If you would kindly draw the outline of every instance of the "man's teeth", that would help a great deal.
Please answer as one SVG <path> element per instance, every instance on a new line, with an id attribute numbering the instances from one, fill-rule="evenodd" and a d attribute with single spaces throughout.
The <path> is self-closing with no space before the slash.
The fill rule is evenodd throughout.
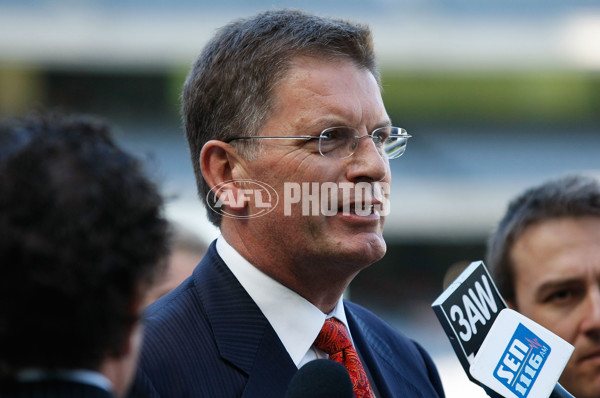
<path id="1" fill-rule="evenodd" d="M 358 209 L 361 215 L 365 215 L 365 213 L 369 214 L 373 214 L 374 210 L 374 205 L 371 205 L 367 206 L 359 206 Z M 357 214 L 357 206 L 350 206 L 349 209 L 349 213 L 352 214 Z M 340 210 L 342 213 L 344 210 L 343 206 Z"/>

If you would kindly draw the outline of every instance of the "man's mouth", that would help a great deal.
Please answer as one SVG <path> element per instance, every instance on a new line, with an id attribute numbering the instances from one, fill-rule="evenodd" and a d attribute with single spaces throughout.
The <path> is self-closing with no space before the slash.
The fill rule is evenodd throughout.
<path id="1" fill-rule="evenodd" d="M 367 216 L 375 213 L 376 209 L 375 204 L 355 203 L 348 203 L 350 204 L 343 205 L 338 208 L 338 213 L 347 214 L 357 215 L 362 216 Z"/>
<path id="2" fill-rule="evenodd" d="M 600 360 L 600 347 L 589 351 L 588 351 L 583 355 L 580 358 L 581 361 L 592 360 Z"/>

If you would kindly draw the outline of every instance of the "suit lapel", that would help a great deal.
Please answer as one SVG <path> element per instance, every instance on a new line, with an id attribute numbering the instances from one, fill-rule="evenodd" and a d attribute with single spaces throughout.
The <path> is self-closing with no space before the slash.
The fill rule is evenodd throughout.
<path id="1" fill-rule="evenodd" d="M 385 368 L 390 366 L 390 363 L 382 363 L 380 356 L 374 349 L 373 338 L 363 323 L 349 307 L 345 304 L 345 310 L 351 334 L 357 350 L 371 378 L 375 385 L 377 396 L 382 398 L 394 396 L 390 390 L 390 381 L 386 376 L 390 370 Z"/>
<path id="2" fill-rule="evenodd" d="M 289 381 L 297 369 L 275 332 L 260 310 L 231 272 L 217 253 L 214 241 L 208 252 L 194 273 L 194 278 L 200 298 L 212 327 L 216 344 L 223 359 L 231 363 L 248 375 L 248 382 L 243 397 L 283 397 Z"/>
<path id="3" fill-rule="evenodd" d="M 378 393 L 378 397 L 382 398 L 391 397 L 423 397 L 423 393 L 416 387 L 413 380 L 409 380 L 406 375 L 408 372 L 407 366 L 411 366 L 412 358 L 394 358 L 389 355 L 400 355 L 381 337 L 382 333 L 372 325 L 365 321 L 353 310 L 352 306 L 345 304 L 346 313 L 351 333 L 357 349 L 363 360 L 375 384 Z"/>
<path id="4" fill-rule="evenodd" d="M 264 337 L 257 352 L 255 365 L 249 379 L 244 392 L 243 397 L 268 397 L 279 398 L 283 397 L 287 389 L 289 383 L 297 368 L 286 351 L 273 329 L 269 326 L 265 332 Z"/>

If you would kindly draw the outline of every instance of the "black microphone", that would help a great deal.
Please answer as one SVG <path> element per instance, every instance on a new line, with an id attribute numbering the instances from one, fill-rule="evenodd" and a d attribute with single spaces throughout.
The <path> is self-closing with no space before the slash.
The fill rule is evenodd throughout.
<path id="1" fill-rule="evenodd" d="M 300 368 L 292 378 L 286 392 L 285 398 L 353 398 L 354 394 L 351 380 L 347 370 L 342 364 L 329 359 L 318 359 L 309 362 Z"/>
<path id="2" fill-rule="evenodd" d="M 444 291 L 432 304 L 434 311 L 446 333 L 459 360 L 470 380 L 482 387 L 490 397 L 524 398 L 529 397 L 574 398 L 557 382 L 573 350 L 573 346 L 550 331 L 519 313 L 508 308 L 493 282 L 483 262 L 479 261 L 470 264 Z"/>

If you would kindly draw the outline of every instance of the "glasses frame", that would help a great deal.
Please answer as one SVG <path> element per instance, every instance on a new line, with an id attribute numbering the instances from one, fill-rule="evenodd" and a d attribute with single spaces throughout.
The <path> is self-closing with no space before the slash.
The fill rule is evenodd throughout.
<path id="1" fill-rule="evenodd" d="M 236 140 L 267 139 L 295 139 L 306 140 L 317 139 L 321 140 L 324 134 L 334 129 L 345 128 L 351 129 L 358 132 L 358 130 L 352 127 L 346 126 L 337 126 L 324 129 L 318 136 L 303 135 L 293 136 L 237 136 L 224 140 L 225 143 L 229 143 Z M 394 137 L 407 139 L 413 136 L 409 135 L 405 129 L 392 126 L 384 126 L 375 129 L 371 132 L 362 136 L 360 135 L 355 136 L 357 143 L 361 138 L 370 137 L 375 143 L 375 138 L 374 133 L 381 129 L 388 128 L 393 128 L 398 130 L 401 134 L 393 134 L 388 137 Z M 394 159 L 400 157 L 405 152 L 403 151 L 399 156 L 390 157 L 387 152 L 383 151 L 382 154 L 388 159 Z M 321 142 L 319 142 L 319 152 L 324 158 L 333 158 L 324 154 L 321 149 Z M 356 147 L 348 155 L 338 159 L 344 159 L 350 157 L 356 152 Z"/>

